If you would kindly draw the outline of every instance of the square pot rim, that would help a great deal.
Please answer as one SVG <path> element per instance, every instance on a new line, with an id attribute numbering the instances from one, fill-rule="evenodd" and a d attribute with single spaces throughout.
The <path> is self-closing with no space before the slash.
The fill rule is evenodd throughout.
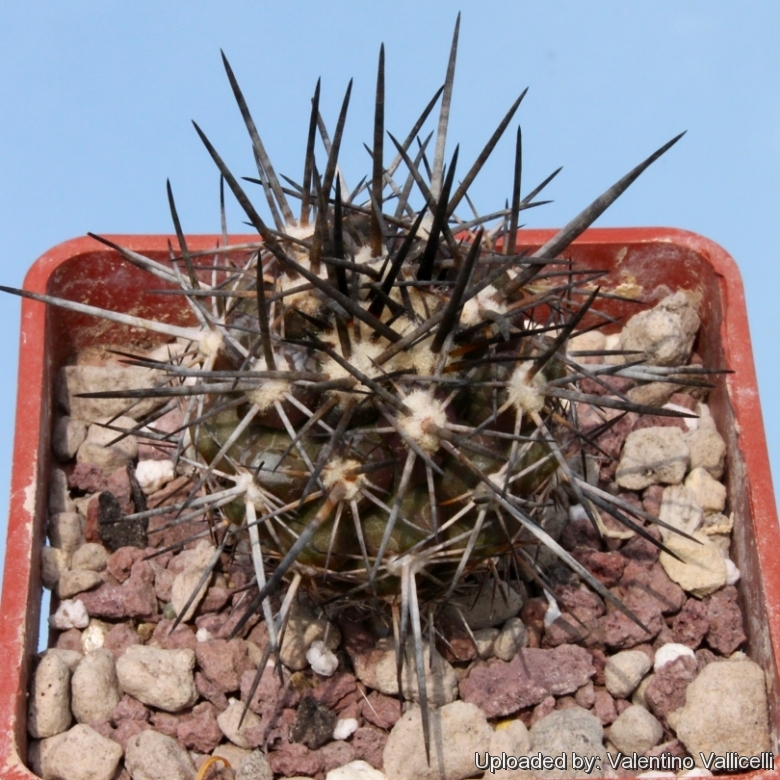
<path id="1" fill-rule="evenodd" d="M 33 572 L 38 566 L 32 551 L 35 520 L 45 516 L 41 473 L 47 459 L 48 431 L 41 438 L 43 421 L 46 319 L 45 305 L 23 298 L 10 503 L 0 617 L 0 658 L 6 659 L 0 671 L 0 776 L 7 780 L 33 780 L 37 777 L 26 767 L 19 754 L 19 737 L 26 729 L 26 656 L 35 652 L 27 639 L 38 627 L 31 624 L 31 599 L 41 598 L 33 583 Z M 726 390 L 739 431 L 739 450 L 745 465 L 747 498 L 750 509 L 760 571 L 769 642 L 775 659 L 780 663 L 780 559 L 775 555 L 780 546 L 780 534 L 750 338 L 743 284 L 736 262 L 721 246 L 703 236 L 682 229 L 659 227 L 591 228 L 572 243 L 579 247 L 671 244 L 691 250 L 711 266 L 718 279 L 724 314 L 719 333 L 727 365 L 735 372 L 726 376 Z M 67 240 L 44 253 L 28 270 L 23 289 L 44 294 L 51 275 L 66 262 L 98 252 L 120 255 L 89 236 Z M 139 253 L 165 251 L 172 236 L 161 234 L 105 235 L 110 242 Z M 538 248 L 558 231 L 551 229 L 518 230 L 518 247 Z M 209 250 L 217 246 L 222 237 L 210 234 L 187 235 L 189 251 Z M 256 235 L 232 235 L 230 244 L 259 243 Z M 743 774 L 738 778 L 778 777 L 776 770 Z"/>

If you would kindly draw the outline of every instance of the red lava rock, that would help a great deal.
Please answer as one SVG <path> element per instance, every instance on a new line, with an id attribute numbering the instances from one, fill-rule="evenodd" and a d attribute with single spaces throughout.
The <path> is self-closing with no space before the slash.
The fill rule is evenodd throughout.
<path id="1" fill-rule="evenodd" d="M 587 518 L 577 518 L 568 522 L 565 526 L 561 534 L 560 542 L 563 547 L 568 550 L 573 550 L 580 547 L 585 547 L 600 551 L 602 547 L 601 537 L 591 521 Z"/>
<path id="2" fill-rule="evenodd" d="M 360 721 L 360 712 L 362 704 L 356 700 L 347 704 L 341 709 L 338 712 L 339 719 L 347 719 L 351 718 Z"/>
<path id="3" fill-rule="evenodd" d="M 289 674 L 284 670 L 284 689 L 280 683 L 278 673 L 274 667 L 269 665 L 265 669 L 256 691 L 250 702 L 249 708 L 261 716 L 268 707 L 293 707 L 300 701 L 300 694 L 291 684 Z M 255 670 L 247 670 L 242 674 L 240 682 L 241 701 L 247 701 L 256 674 Z"/>
<path id="4" fill-rule="evenodd" d="M 685 602 L 686 596 L 682 588 L 671 580 L 659 563 L 648 566 L 635 561 L 629 561 L 624 571 L 621 581 L 621 588 L 626 595 L 626 600 L 634 603 L 649 600 L 655 603 L 663 614 L 673 614 L 679 611 Z"/>
<path id="5" fill-rule="evenodd" d="M 655 651 L 650 644 L 640 644 L 631 649 L 644 652 L 647 656 L 651 663 L 654 661 L 655 655 Z"/>
<path id="6" fill-rule="evenodd" d="M 100 537 L 98 527 L 99 504 L 98 495 L 88 502 L 87 509 L 86 520 L 84 529 L 85 541 L 92 543 L 100 543 Z"/>
<path id="7" fill-rule="evenodd" d="M 585 645 L 597 643 L 599 639 L 597 618 L 604 614 L 605 608 L 601 599 L 594 593 L 586 589 L 565 584 L 555 589 L 555 596 L 564 614 L 547 627 L 543 627 L 543 623 L 538 621 L 544 632 L 542 646 L 547 647 L 556 647 L 562 644 L 584 643 Z M 542 606 L 548 603 L 544 600 L 539 600 L 539 613 Z M 577 548 L 590 552 L 588 548 Z"/>
<path id="8" fill-rule="evenodd" d="M 555 595 L 560 607 L 582 622 L 590 621 L 604 614 L 605 610 L 604 603 L 599 596 L 587 589 L 568 585 L 564 585 L 555 589 Z"/>
<path id="9" fill-rule="evenodd" d="M 289 735 L 290 730 L 295 722 L 297 711 L 291 708 L 277 709 L 270 705 L 264 712 L 259 724 L 245 729 L 244 734 L 252 747 L 264 749 L 273 749 L 277 746 L 291 742 Z"/>
<path id="10" fill-rule="evenodd" d="M 362 760 L 367 762 L 373 767 L 377 769 L 381 769 L 383 765 L 383 754 L 388 735 L 384 732 L 370 726 L 365 726 L 357 729 L 350 742 L 355 752 L 355 760 Z"/>
<path id="11" fill-rule="evenodd" d="M 98 721 L 94 721 L 88 724 L 93 729 L 98 732 L 101 736 L 118 742 L 116 735 L 116 731 L 107 720 L 102 720 Z"/>
<path id="12" fill-rule="evenodd" d="M 667 715 L 685 704 L 685 694 L 687 686 L 695 677 L 698 672 L 697 661 L 689 656 L 682 656 L 673 661 L 668 663 L 655 673 L 645 692 L 645 698 L 651 710 L 664 724 L 668 726 Z"/>
<path id="13" fill-rule="evenodd" d="M 366 653 L 375 647 L 376 643 L 376 638 L 363 624 L 362 620 L 355 616 L 348 614 L 346 611 L 338 617 L 338 626 L 342 635 L 342 647 L 351 658 Z"/>
<path id="14" fill-rule="evenodd" d="M 622 546 L 621 553 L 624 558 L 635 561 L 639 563 L 652 564 L 658 561 L 660 551 L 659 547 L 647 539 L 637 533 Z M 660 531 L 654 525 L 650 524 L 644 527 L 645 532 L 655 540 L 660 541 L 661 537 Z"/>
<path id="15" fill-rule="evenodd" d="M 381 694 L 377 691 L 372 691 L 362 702 L 360 713 L 365 720 L 382 729 L 391 729 L 395 724 L 402 714 L 400 701 L 395 698 Z"/>
<path id="16" fill-rule="evenodd" d="M 351 743 L 339 740 L 325 745 L 317 751 L 322 760 L 322 771 L 327 772 L 345 765 L 355 760 L 355 750 Z"/>
<path id="17" fill-rule="evenodd" d="M 54 646 L 59 649 L 68 650 L 73 650 L 80 653 L 83 653 L 83 649 L 81 641 L 81 631 L 77 629 L 73 628 L 65 631 L 59 634 Z"/>
<path id="18" fill-rule="evenodd" d="M 135 720 L 148 722 L 151 712 L 139 701 L 126 693 L 115 707 L 110 717 L 111 722 L 115 727 L 121 722 L 125 720 Z"/>
<path id="19" fill-rule="evenodd" d="M 697 667 L 699 672 L 708 664 L 719 660 L 717 656 L 708 648 L 700 648 L 694 652 L 695 654 L 697 662 Z"/>
<path id="20" fill-rule="evenodd" d="M 556 709 L 556 699 L 552 696 L 546 696 L 533 710 L 530 719 L 530 726 L 533 726 L 537 722 L 548 715 Z"/>
<path id="21" fill-rule="evenodd" d="M 709 622 L 707 616 L 707 606 L 700 600 L 693 598 L 688 598 L 679 613 L 675 616 L 672 626 L 672 634 L 674 642 L 685 644 L 693 649 L 697 648 L 709 629 Z"/>
<path id="22" fill-rule="evenodd" d="M 175 443 L 143 438 L 138 436 L 138 460 L 158 460 L 171 459 L 175 452 L 176 447 Z M 184 423 L 181 409 L 175 408 L 153 421 L 148 427 L 154 432 L 166 434 L 179 430 Z"/>
<path id="23" fill-rule="evenodd" d="M 589 709 L 593 706 L 595 699 L 595 688 L 593 682 L 590 681 L 576 691 L 574 699 L 577 705 L 585 709 Z"/>
<path id="24" fill-rule="evenodd" d="M 191 521 L 170 525 L 177 517 L 177 512 L 173 512 L 149 517 L 147 532 L 149 538 L 155 545 L 161 548 L 184 542 L 208 530 L 208 524 L 204 521 Z M 157 507 L 153 495 L 148 497 L 148 504 L 150 508 Z M 185 545 L 185 549 L 189 549 L 197 545 L 198 539 L 196 538 Z M 182 501 L 188 497 L 185 490 L 176 495 Z"/>
<path id="25" fill-rule="evenodd" d="M 188 626 L 180 623 L 172 633 L 171 630 L 175 620 L 163 618 L 159 622 L 156 627 L 149 642 L 150 645 L 157 646 L 164 649 L 190 649 L 194 651 L 198 643 L 194 633 Z"/>
<path id="26" fill-rule="evenodd" d="M 105 583 L 95 590 L 79 594 L 79 598 L 84 604 L 90 616 L 113 619 L 119 619 L 129 617 L 139 617 L 148 620 L 156 618 L 158 611 L 158 605 L 153 586 L 154 574 L 151 566 L 147 561 L 139 560 L 132 565 L 130 577 L 120 586 L 114 586 Z"/>
<path id="27" fill-rule="evenodd" d="M 441 636 L 437 638 L 436 648 L 449 663 L 460 663 L 475 660 L 478 656 L 476 648 L 464 628 L 460 625 L 444 618 L 440 623 Z"/>
<path id="28" fill-rule="evenodd" d="M 627 709 L 632 706 L 632 702 L 628 700 L 622 699 L 615 699 L 614 702 L 615 706 L 615 710 L 618 717 Z"/>
<path id="29" fill-rule="evenodd" d="M 105 636 L 103 646 L 111 651 L 117 659 L 119 658 L 129 646 L 143 643 L 135 629 L 130 625 L 126 623 L 118 623 L 111 628 Z"/>
<path id="30" fill-rule="evenodd" d="M 101 468 L 91 463 L 76 463 L 68 476 L 68 486 L 73 489 L 87 493 L 97 493 L 106 489 L 105 479 Z"/>
<path id="31" fill-rule="evenodd" d="M 639 510 L 643 509 L 642 501 L 637 492 L 623 489 L 619 492 L 617 496 L 619 499 L 629 504 Z"/>
<path id="32" fill-rule="evenodd" d="M 282 745 L 280 749 L 268 754 L 268 760 L 273 773 L 288 777 L 298 775 L 313 776 L 323 769 L 323 758 L 319 751 L 313 751 L 300 743 L 288 743 Z"/>
<path id="33" fill-rule="evenodd" d="M 664 622 L 662 628 L 653 641 L 652 648 L 654 653 L 664 645 L 670 643 L 674 642 L 674 636 L 671 628 Z"/>
<path id="34" fill-rule="evenodd" d="M 117 500 L 123 512 L 128 514 L 135 511 L 135 506 L 132 497 L 132 492 L 127 470 L 124 466 L 112 472 L 106 480 L 106 484 L 104 489 L 112 493 Z"/>
<path id="35" fill-rule="evenodd" d="M 223 608 L 230 598 L 233 592 L 232 589 L 223 587 L 213 586 L 208 589 L 204 598 L 198 608 L 198 612 L 202 614 L 217 612 Z"/>
<path id="36" fill-rule="evenodd" d="M 616 393 L 624 394 L 635 385 L 634 380 L 625 377 L 604 375 L 599 377 L 599 381 L 588 378 L 581 380 L 580 387 L 581 392 L 590 394 L 601 395 L 612 395 Z"/>
<path id="37" fill-rule="evenodd" d="M 156 595 L 159 600 L 165 603 L 171 601 L 172 595 L 172 585 L 176 575 L 167 568 L 162 568 L 155 571 L 155 579 L 154 586 Z"/>
<path id="38" fill-rule="evenodd" d="M 642 504 L 645 511 L 656 517 L 658 516 L 663 497 L 664 486 L 656 484 L 646 488 L 642 495 Z"/>
<path id="39" fill-rule="evenodd" d="M 610 612 L 599 620 L 599 628 L 602 633 L 602 639 L 606 646 L 615 650 L 622 650 L 632 648 L 639 644 L 647 642 L 657 635 L 665 625 L 660 611 L 657 602 L 650 598 L 646 599 L 638 599 L 634 598 L 626 605 L 648 630 L 646 631 L 626 615 L 615 610 Z"/>
<path id="40" fill-rule="evenodd" d="M 488 718 L 497 717 L 511 714 L 522 708 L 537 704 L 547 696 L 572 693 L 586 683 L 594 674 L 591 656 L 586 649 L 573 645 L 562 645 L 553 649 L 524 648 L 508 663 L 497 660 L 475 665 L 460 683 L 461 698 L 480 707 Z"/>
<path id="41" fill-rule="evenodd" d="M 144 558 L 147 552 L 135 547 L 121 547 L 109 556 L 107 560 L 107 570 L 114 578 L 119 583 L 123 583 L 130 577 L 133 564 Z"/>
<path id="42" fill-rule="evenodd" d="M 227 698 L 224 693 L 220 690 L 204 676 L 202 672 L 198 671 L 195 674 L 195 685 L 199 694 L 210 702 L 221 712 L 227 709 L 229 705 Z"/>
<path id="43" fill-rule="evenodd" d="M 711 648 L 727 656 L 734 652 L 746 639 L 743 628 L 742 615 L 737 601 L 738 595 L 735 586 L 726 586 L 704 599 L 709 627 L 706 638 L 708 643 Z"/>
<path id="44" fill-rule="evenodd" d="M 613 587 L 619 582 L 627 561 L 618 551 L 606 552 L 579 547 L 573 551 L 573 556 L 600 582 L 607 587 Z"/>
<path id="45" fill-rule="evenodd" d="M 209 754 L 222 740 L 223 736 L 216 719 L 217 709 L 209 702 L 202 702 L 194 707 L 191 712 L 180 718 L 177 729 L 177 740 L 185 747 Z"/>
<path id="46" fill-rule="evenodd" d="M 341 700 L 357 691 L 357 682 L 355 676 L 346 672 L 338 672 L 328 678 L 321 678 L 317 679 L 317 685 L 311 692 L 312 697 L 329 708 L 336 709 L 338 704 Z"/>
<path id="47" fill-rule="evenodd" d="M 602 686 L 605 685 L 605 667 L 607 658 L 606 654 L 602 648 L 593 647 L 589 649 L 594 669 L 595 669 L 595 674 L 592 680 L 593 684 Z"/>
<path id="48" fill-rule="evenodd" d="M 611 724 L 617 717 L 615 702 L 611 695 L 604 688 L 596 688 L 594 695 L 594 702 L 592 710 L 592 714 L 598 718 L 604 726 Z"/>
<path id="49" fill-rule="evenodd" d="M 585 449 L 595 455 L 605 454 L 615 460 L 602 464 L 601 477 L 604 481 L 608 482 L 614 474 L 625 439 L 632 429 L 633 425 L 637 418 L 637 414 L 632 412 L 627 413 L 620 417 L 619 413 L 611 414 L 605 414 L 589 404 L 577 403 L 578 418 L 582 430 L 597 442 L 601 452 L 597 451 L 588 445 Z"/>
<path id="50" fill-rule="evenodd" d="M 222 639 L 212 639 L 204 642 L 196 642 L 194 649 L 197 662 L 206 678 L 218 689 L 224 693 L 230 693 L 239 689 L 241 681 L 241 675 L 248 670 L 255 668 L 248 656 L 248 648 L 245 642 L 239 639 L 226 640 Z"/>
<path id="51" fill-rule="evenodd" d="M 540 636 L 544 631 L 544 620 L 548 607 L 548 603 L 545 599 L 536 597 L 528 599 L 521 608 L 520 615 L 521 619 L 529 632 L 535 630 Z"/>
<path id="52" fill-rule="evenodd" d="M 584 624 L 576 620 L 573 616 L 566 614 L 558 618 L 545 628 L 541 643 L 541 647 L 550 648 L 557 647 L 564 644 L 587 643 L 589 636 L 597 626 L 594 620 Z"/>
<path id="53" fill-rule="evenodd" d="M 195 618 L 197 628 L 205 628 L 214 638 L 227 639 L 229 638 L 238 622 L 243 617 L 243 610 L 237 610 L 230 615 L 224 614 L 211 614 L 201 615 Z M 242 628 L 239 635 L 242 638 L 246 637 L 249 632 L 259 621 L 259 616 L 256 614 L 252 614 Z"/>
<path id="54" fill-rule="evenodd" d="M 123 750 L 125 749 L 129 739 L 142 731 L 153 728 L 149 723 L 143 721 L 133 720 L 126 720 L 119 723 L 111 738 L 120 744 Z"/>
<path id="55" fill-rule="evenodd" d="M 152 714 L 151 718 L 151 722 L 155 730 L 173 738 L 177 738 L 177 733 L 179 722 L 179 716 L 167 712 L 157 711 Z"/>

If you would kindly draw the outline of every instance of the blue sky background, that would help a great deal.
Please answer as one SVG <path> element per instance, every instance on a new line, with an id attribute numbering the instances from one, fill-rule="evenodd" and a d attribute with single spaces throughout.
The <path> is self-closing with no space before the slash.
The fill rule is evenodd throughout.
<path id="1" fill-rule="evenodd" d="M 547 192 L 556 202 L 526 214 L 529 227 L 558 227 L 653 150 L 683 129 L 688 136 L 638 180 L 596 224 L 607 226 L 660 225 L 687 228 L 717 241 L 736 258 L 743 275 L 767 433 L 776 482 L 780 467 L 779 353 L 780 309 L 777 233 L 780 209 L 780 3 L 771 0 L 737 3 L 719 0 L 472 2 L 262 0 L 253 2 L 48 2 L 0 4 L 0 283 L 20 287 L 27 268 L 49 247 L 83 233 L 170 233 L 164 179 L 171 178 L 185 232 L 218 232 L 218 176 L 188 121 L 195 118 L 236 172 L 253 174 L 252 153 L 220 62 L 220 47 L 230 58 L 276 169 L 300 180 L 311 94 L 318 76 L 323 77 L 322 114 L 332 128 L 349 77 L 356 79 L 340 163 L 352 187 L 370 167 L 362 142 L 371 140 L 371 103 L 380 41 L 387 47 L 387 128 L 402 136 L 442 81 L 456 12 L 463 13 L 449 149 L 461 142 L 461 159 L 470 163 L 520 90 L 531 87 L 515 119 L 523 127 L 525 192 L 561 164 L 565 169 Z M 16 299 L 0 300 L 0 491 L 7 504 L 15 401 L 19 308 Z M 501 207 L 512 185 L 513 128 L 470 190 L 480 211 Z M 239 232 L 242 215 L 230 204 L 229 228 Z"/>

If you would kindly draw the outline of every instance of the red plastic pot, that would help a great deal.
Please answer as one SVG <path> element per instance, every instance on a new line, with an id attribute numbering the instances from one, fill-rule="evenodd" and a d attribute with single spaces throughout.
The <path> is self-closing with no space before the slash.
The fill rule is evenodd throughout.
<path id="1" fill-rule="evenodd" d="M 735 520 L 732 557 L 741 571 L 749 654 L 766 670 L 773 732 L 780 733 L 780 559 L 780 537 L 751 348 L 742 282 L 735 262 L 724 250 L 704 237 L 683 231 L 663 228 L 589 229 L 566 253 L 581 267 L 611 270 L 605 286 L 652 305 L 671 291 L 688 289 L 701 297 L 702 327 L 696 347 L 707 365 L 732 368 L 710 397 L 711 410 L 728 445 L 727 487 Z M 48 481 L 51 460 L 49 443 L 53 406 L 53 381 L 61 365 L 77 350 L 95 344 L 150 340 L 147 335 L 92 318 L 24 299 L 10 510 L 0 622 L 0 779 L 31 780 L 35 777 L 23 764 L 27 746 L 26 717 L 28 680 L 37 646 L 41 599 L 40 548 L 44 538 Z M 105 246 L 87 237 L 62 243 L 42 256 L 27 273 L 25 289 L 78 300 L 107 308 L 181 321 L 185 316 L 183 299 L 148 293 L 163 286 L 160 280 L 135 268 Z M 168 236 L 111 236 L 115 243 L 163 262 L 168 258 Z M 540 247 L 554 231 L 535 230 L 518 233 L 518 250 Z M 219 244 L 217 236 L 196 236 L 187 239 L 191 251 L 206 250 Z M 637 306 L 612 300 L 610 313 L 617 316 L 634 314 Z M 740 777 L 779 776 L 777 770 Z M 257 237 L 233 236 L 234 241 L 254 241 Z"/>

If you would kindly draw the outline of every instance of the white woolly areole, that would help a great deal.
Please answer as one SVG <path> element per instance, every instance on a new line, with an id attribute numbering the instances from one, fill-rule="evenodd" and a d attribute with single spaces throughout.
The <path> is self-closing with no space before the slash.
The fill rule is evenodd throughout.
<path id="1" fill-rule="evenodd" d="M 540 371 L 529 380 L 528 374 L 533 365 L 532 361 L 525 361 L 517 366 L 508 383 L 508 397 L 517 410 L 525 413 L 541 411 L 544 405 L 544 395 L 539 391 L 546 381 Z"/>
<path id="2" fill-rule="evenodd" d="M 430 396 L 423 390 L 416 390 L 404 399 L 404 403 L 411 413 L 410 415 L 400 415 L 398 421 L 405 434 L 427 452 L 435 452 L 439 447 L 439 438 L 435 434 L 427 432 L 426 427 L 431 423 L 439 427 L 444 427 L 446 420 L 446 412 L 441 402 Z"/>
<path id="3" fill-rule="evenodd" d="M 284 398 L 285 394 L 290 391 L 290 382 L 285 380 L 275 379 L 266 379 L 261 381 L 261 385 L 257 388 L 245 391 L 245 393 L 250 402 L 258 406 L 261 413 L 272 407 L 276 402 L 281 402 Z M 251 370 L 256 371 L 266 371 L 268 370 L 265 358 L 260 358 L 253 363 Z"/>
<path id="4" fill-rule="evenodd" d="M 664 666 L 676 660 L 681 657 L 688 656 L 695 659 L 694 651 L 687 646 L 680 643 L 666 643 L 656 651 L 654 659 L 654 671 L 657 672 Z"/>
<path id="5" fill-rule="evenodd" d="M 507 309 L 506 304 L 498 299 L 497 294 L 497 290 L 493 285 L 489 285 L 467 301 L 463 306 L 460 319 L 461 324 L 467 326 L 475 325 L 481 322 L 485 319 L 484 314 L 487 310 L 502 315 L 506 313 Z"/>
<path id="6" fill-rule="evenodd" d="M 266 505 L 266 500 L 261 490 L 255 481 L 251 473 L 243 470 L 235 480 L 236 487 L 240 488 L 244 493 L 245 500 L 250 502 L 258 509 L 263 510 Z"/>
<path id="7" fill-rule="evenodd" d="M 317 314 L 322 307 L 322 302 L 318 296 L 318 291 L 315 289 L 308 290 L 294 293 L 284 296 L 283 301 L 285 308 L 292 309 L 313 316 Z M 294 279 L 285 275 L 279 278 L 279 285 L 283 294 L 290 290 L 308 284 L 307 280 L 302 277 L 298 277 Z"/>
<path id="8" fill-rule="evenodd" d="M 430 346 L 434 337 L 430 336 L 410 347 L 399 352 L 388 361 L 387 370 L 391 371 L 402 370 L 408 371 L 412 370 L 421 375 L 433 375 L 439 356 L 431 352 Z M 406 317 L 400 317 L 393 325 L 394 329 L 403 337 L 416 330 L 417 325 Z"/>
<path id="9" fill-rule="evenodd" d="M 314 224 L 309 224 L 305 226 L 289 223 L 284 226 L 284 233 L 289 236 L 302 240 L 311 237 L 314 232 Z"/>
<path id="10" fill-rule="evenodd" d="M 333 675 L 338 667 L 338 659 L 334 653 L 330 650 L 322 640 L 314 640 L 306 654 L 306 658 L 315 673 L 322 676 L 329 677 Z"/>
<path id="11" fill-rule="evenodd" d="M 223 336 L 219 331 L 211 330 L 200 340 L 198 347 L 200 355 L 204 357 L 209 357 L 218 353 L 223 343 Z"/>
<path id="12" fill-rule="evenodd" d="M 354 257 L 354 262 L 357 264 L 365 264 L 374 267 L 381 266 L 387 258 L 387 254 L 385 250 L 378 256 L 374 258 L 371 254 L 371 248 L 369 245 L 365 245 L 360 247 L 360 248 Z"/>
<path id="13" fill-rule="evenodd" d="M 324 466 L 321 474 L 323 483 L 328 491 L 332 490 L 339 483 L 343 490 L 343 500 L 350 501 L 358 496 L 361 487 L 364 481 L 364 476 L 354 474 L 354 470 L 362 465 L 356 460 L 337 458 Z"/>
<path id="14" fill-rule="evenodd" d="M 360 372 L 370 378 L 377 376 L 380 372 L 376 365 L 375 361 L 384 350 L 381 344 L 368 340 L 352 344 L 352 355 L 347 361 Z M 328 357 L 322 364 L 322 370 L 331 381 L 354 376 L 332 358 Z M 368 390 L 361 382 L 355 386 L 360 390 Z M 340 352 L 340 346 L 332 345 L 336 350 Z"/>

